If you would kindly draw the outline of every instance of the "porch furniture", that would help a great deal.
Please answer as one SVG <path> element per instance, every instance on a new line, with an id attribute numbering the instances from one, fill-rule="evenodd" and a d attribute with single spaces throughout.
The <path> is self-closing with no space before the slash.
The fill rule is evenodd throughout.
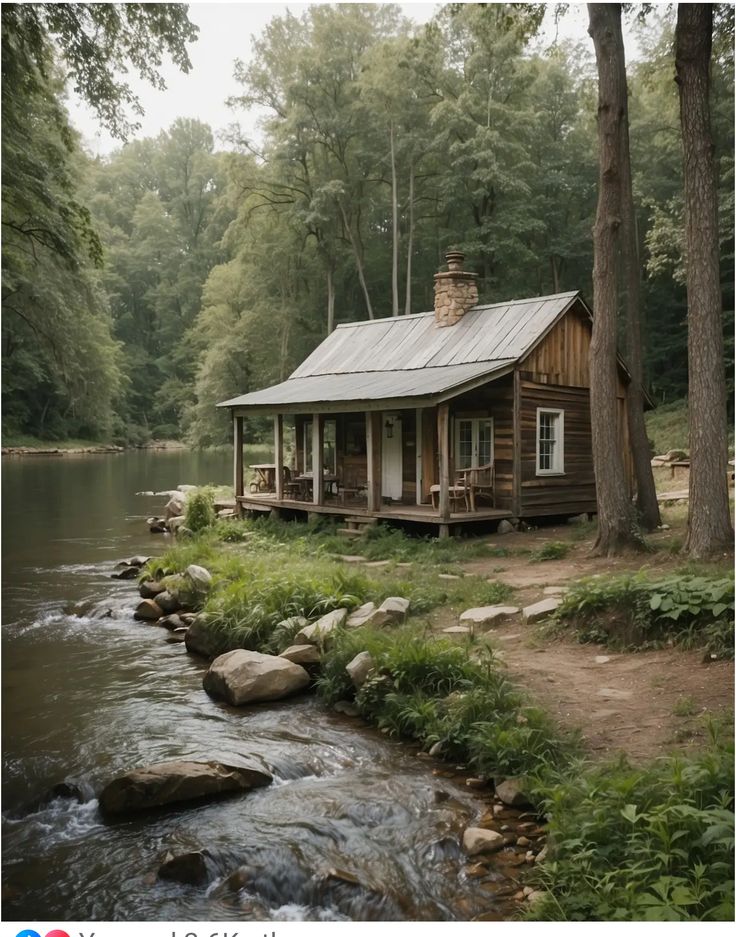
<path id="1" fill-rule="evenodd" d="M 289 500 L 297 499 L 301 490 L 301 483 L 293 476 L 290 468 L 284 465 L 283 472 L 283 493 L 285 498 Z"/>
<path id="2" fill-rule="evenodd" d="M 250 484 L 250 489 L 251 493 L 275 491 L 275 481 L 276 465 L 272 463 L 270 464 L 256 464 L 248 466 L 256 473 Z"/>
<path id="3" fill-rule="evenodd" d="M 485 465 L 461 470 L 456 473 L 456 486 L 464 490 L 467 510 L 472 512 L 476 511 L 476 499 L 483 497 L 490 499 L 491 506 L 495 507 L 495 466 L 492 462 Z"/>
<path id="4" fill-rule="evenodd" d="M 307 501 L 311 500 L 313 489 L 313 473 L 304 473 L 294 477 L 294 482 L 298 483 L 299 487 L 300 500 Z M 338 482 L 338 476 L 334 474 L 325 472 L 322 477 L 322 482 L 326 493 L 336 493 L 332 486 L 337 486 Z"/>
<path id="5" fill-rule="evenodd" d="M 467 506 L 465 486 L 459 485 L 449 486 L 448 491 L 451 510 L 454 503 L 456 507 L 459 505 Z M 430 485 L 430 493 L 432 501 L 433 510 L 439 510 L 440 484 Z"/>

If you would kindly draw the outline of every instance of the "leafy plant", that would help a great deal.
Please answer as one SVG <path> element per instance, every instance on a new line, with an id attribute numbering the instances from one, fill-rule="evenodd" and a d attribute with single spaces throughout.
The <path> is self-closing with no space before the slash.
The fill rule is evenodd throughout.
<path id="1" fill-rule="evenodd" d="M 194 532 L 198 533 L 214 525 L 216 520 L 214 505 L 214 494 L 211 488 L 205 487 L 193 491 L 188 494 L 186 501 L 185 526 Z"/>
<path id="2" fill-rule="evenodd" d="M 571 548 L 570 544 L 558 541 L 551 541 L 544 544 L 539 548 L 531 552 L 531 560 L 534 562 L 540 562 L 565 558 L 569 553 Z"/>

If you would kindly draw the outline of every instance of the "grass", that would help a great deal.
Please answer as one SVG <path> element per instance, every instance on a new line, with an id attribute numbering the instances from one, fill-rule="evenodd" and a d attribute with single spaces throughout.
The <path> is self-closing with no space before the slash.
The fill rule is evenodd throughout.
<path id="1" fill-rule="evenodd" d="M 698 707 L 692 697 L 686 696 L 678 698 L 673 709 L 673 715 L 680 717 L 687 717 L 695 715 L 698 711 Z"/>
<path id="2" fill-rule="evenodd" d="M 689 418 L 687 400 L 683 399 L 661 405 L 645 414 L 647 436 L 651 441 L 656 455 L 662 455 L 673 449 L 678 449 L 689 451 Z"/>
<path id="3" fill-rule="evenodd" d="M 561 559 L 565 558 L 570 552 L 572 548 L 571 544 L 558 541 L 550 541 L 535 550 L 532 550 L 530 558 L 532 562 L 540 562 Z"/>

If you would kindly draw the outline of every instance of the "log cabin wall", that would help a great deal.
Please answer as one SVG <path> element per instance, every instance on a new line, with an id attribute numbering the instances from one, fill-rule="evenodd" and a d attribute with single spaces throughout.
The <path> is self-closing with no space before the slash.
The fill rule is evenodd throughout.
<path id="1" fill-rule="evenodd" d="M 586 313 L 573 307 L 550 331 L 547 335 L 530 353 L 520 365 L 520 370 L 530 373 L 532 380 L 543 383 L 579 387 L 589 387 L 589 351 L 591 332 L 591 325 Z"/>

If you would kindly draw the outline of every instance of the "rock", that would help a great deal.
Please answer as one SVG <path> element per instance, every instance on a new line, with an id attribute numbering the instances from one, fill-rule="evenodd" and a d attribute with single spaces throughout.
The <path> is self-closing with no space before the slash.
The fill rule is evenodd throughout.
<path id="1" fill-rule="evenodd" d="M 339 700 L 333 704 L 333 711 L 352 717 L 356 717 L 360 715 L 359 709 L 348 700 Z"/>
<path id="2" fill-rule="evenodd" d="M 366 568 L 382 568 L 390 565 L 391 560 L 373 560 L 365 563 Z"/>
<path id="3" fill-rule="evenodd" d="M 134 770 L 117 777 L 107 784 L 99 796 L 99 807 L 104 814 L 127 814 L 182 802 L 211 799 L 225 793 L 244 791 L 270 784 L 273 778 L 262 769 L 229 765 L 213 761 L 182 761 L 158 763 Z"/>
<path id="4" fill-rule="evenodd" d="M 193 564 L 186 568 L 184 575 L 190 582 L 196 592 L 201 593 L 207 592 L 211 587 L 213 582 L 211 573 L 203 567 Z"/>
<path id="5" fill-rule="evenodd" d="M 688 454 L 684 450 L 678 449 L 673 449 L 668 451 L 664 457 L 663 457 L 666 462 L 672 462 L 686 460 L 688 459 Z"/>
<path id="6" fill-rule="evenodd" d="M 360 555 L 350 555 L 342 554 L 339 558 L 343 562 L 351 564 L 359 563 L 363 563 L 367 562 L 367 557 Z"/>
<path id="7" fill-rule="evenodd" d="M 134 613 L 135 620 L 152 621 L 157 621 L 164 613 L 156 601 L 147 598 L 139 603 Z"/>
<path id="8" fill-rule="evenodd" d="M 181 604 L 177 596 L 173 595 L 169 590 L 165 590 L 157 595 L 154 602 L 160 607 L 164 615 L 170 615 L 176 612 L 181 608 Z"/>
<path id="9" fill-rule="evenodd" d="M 194 536 L 194 532 L 189 528 L 182 524 L 177 530 L 177 536 L 181 539 L 190 539 Z"/>
<path id="10" fill-rule="evenodd" d="M 119 567 L 141 567 L 147 563 L 152 558 L 149 556 L 138 555 L 122 560 L 116 565 Z"/>
<path id="11" fill-rule="evenodd" d="M 206 883 L 209 878 L 205 857 L 206 853 L 202 851 L 196 851 L 173 856 L 169 852 L 158 870 L 158 877 L 165 880 L 176 881 L 184 884 L 197 885 Z"/>
<path id="12" fill-rule="evenodd" d="M 589 522 L 590 518 L 587 513 L 582 513 L 580 514 L 571 516 L 567 518 L 567 523 L 571 525 L 584 524 Z"/>
<path id="13" fill-rule="evenodd" d="M 316 622 L 303 628 L 296 634 L 295 639 L 296 643 L 322 644 L 334 631 L 342 626 L 346 620 L 348 613 L 347 609 L 341 608 L 332 611 L 323 616 Z"/>
<path id="14" fill-rule="evenodd" d="M 509 778 L 495 784 L 495 791 L 496 795 L 506 806 L 522 807 L 531 805 L 525 790 L 525 783 L 523 778 Z"/>
<path id="15" fill-rule="evenodd" d="M 185 516 L 176 516 L 168 519 L 166 522 L 167 529 L 172 533 L 176 534 L 180 528 L 184 525 L 185 521 Z"/>
<path id="16" fill-rule="evenodd" d="M 611 660 L 610 656 L 604 655 L 598 655 L 594 657 L 595 664 L 605 664 Z"/>
<path id="17" fill-rule="evenodd" d="M 479 878 L 485 876 L 488 872 L 488 868 L 481 863 L 475 863 L 465 867 L 465 875 L 470 878 Z"/>
<path id="18" fill-rule="evenodd" d="M 481 789 L 487 787 L 487 782 L 483 778 L 473 777 L 469 777 L 465 779 L 465 786 L 474 789 Z"/>
<path id="19" fill-rule="evenodd" d="M 374 664 L 373 658 L 369 652 L 363 651 L 356 655 L 346 666 L 346 670 L 354 686 L 358 689 L 363 686 L 370 672 L 373 670 Z"/>
<path id="20" fill-rule="evenodd" d="M 177 628 L 166 637 L 166 642 L 172 644 L 177 644 L 184 643 L 186 638 L 187 628 Z"/>
<path id="21" fill-rule="evenodd" d="M 497 534 L 504 534 L 513 533 L 515 530 L 514 526 L 507 520 L 503 519 L 505 520 L 500 521 L 497 528 Z"/>
<path id="22" fill-rule="evenodd" d="M 660 524 L 662 525 L 658 525 L 657 529 L 659 530 L 666 531 L 671 529 L 670 525 L 668 524 Z"/>
<path id="23" fill-rule="evenodd" d="M 150 533 L 166 533 L 167 531 L 166 525 L 163 519 L 153 517 L 147 519 Z"/>
<path id="24" fill-rule="evenodd" d="M 493 605 L 468 609 L 460 615 L 460 622 L 472 623 L 475 628 L 479 630 L 484 630 L 505 620 L 519 613 L 519 608 L 514 606 Z"/>
<path id="25" fill-rule="evenodd" d="M 213 662 L 203 680 L 203 686 L 207 693 L 217 698 L 224 699 L 232 705 L 279 699 L 304 689 L 310 682 L 310 676 L 304 668 L 281 657 L 263 654 L 257 652 L 238 649 L 219 656 Z"/>
<path id="26" fill-rule="evenodd" d="M 528 903 L 533 904 L 537 903 L 545 897 L 545 892 L 538 890 L 533 890 L 528 894 L 526 899 Z"/>
<path id="27" fill-rule="evenodd" d="M 222 653 L 220 639 L 212 632 L 207 623 L 207 617 L 203 614 L 199 614 L 189 626 L 186 636 L 186 645 L 187 651 L 212 659 Z"/>
<path id="28" fill-rule="evenodd" d="M 536 855 L 535 860 L 536 863 L 540 863 L 546 860 L 548 854 L 548 850 L 546 844 L 540 852 Z"/>
<path id="29" fill-rule="evenodd" d="M 444 746 L 444 740 L 440 740 L 432 745 L 428 752 L 431 757 L 439 757 L 442 753 Z"/>
<path id="30" fill-rule="evenodd" d="M 442 580 L 458 580 L 462 578 L 461 576 L 454 574 L 438 573 L 438 578 Z"/>
<path id="31" fill-rule="evenodd" d="M 543 594 L 546 596 L 559 596 L 563 595 L 567 592 L 567 588 L 562 586 L 548 586 L 543 589 Z"/>
<path id="32" fill-rule="evenodd" d="M 140 571 L 138 567 L 130 566 L 122 569 L 119 572 L 111 574 L 111 578 L 122 580 L 128 580 L 137 578 Z"/>
<path id="33" fill-rule="evenodd" d="M 139 585 L 139 593 L 142 598 L 147 599 L 154 599 L 160 594 L 166 591 L 166 587 L 161 583 L 151 579 L 142 581 Z"/>
<path id="34" fill-rule="evenodd" d="M 522 617 L 525 622 L 530 624 L 546 618 L 554 612 L 561 604 L 561 600 L 557 597 L 551 596 L 538 602 L 526 607 L 522 611 Z"/>
<path id="35" fill-rule="evenodd" d="M 523 836 L 519 836 L 516 841 L 516 845 L 522 847 L 528 846 L 532 843 L 527 837 Z"/>
<path id="36" fill-rule="evenodd" d="M 403 623 L 406 619 L 410 605 L 410 601 L 402 597 L 387 597 L 379 607 L 378 611 L 388 615 L 389 621 L 399 623 Z"/>
<path id="37" fill-rule="evenodd" d="M 347 628 L 355 628 L 363 626 L 366 622 L 374 614 L 377 608 L 374 602 L 368 602 L 351 612 L 345 623 Z"/>
<path id="38" fill-rule="evenodd" d="M 184 514 L 185 512 L 186 497 L 184 493 L 177 491 L 171 493 L 170 498 L 165 507 L 165 517 L 167 520 L 172 517 L 176 517 Z"/>
<path id="39" fill-rule="evenodd" d="M 315 664 L 320 663 L 322 655 L 319 649 L 315 645 L 307 644 L 302 645 L 291 645 L 278 655 L 293 663 L 301 665 Z"/>
<path id="40" fill-rule="evenodd" d="M 197 490 L 198 486 L 193 485 L 189 484 L 179 484 L 176 490 L 186 495 L 188 492 Z"/>
<path id="41" fill-rule="evenodd" d="M 196 613 L 188 612 L 182 612 L 178 614 L 184 626 L 189 627 L 195 622 L 198 617 Z"/>
<path id="42" fill-rule="evenodd" d="M 472 633 L 472 627 L 464 625 L 455 625 L 442 629 L 442 633 L 452 635 L 458 635 L 467 636 Z"/>
<path id="43" fill-rule="evenodd" d="M 158 620 L 157 624 L 171 631 L 174 631 L 178 629 L 185 629 L 181 618 L 176 614 L 168 614 Z"/>
<path id="44" fill-rule="evenodd" d="M 223 882 L 223 887 L 233 892 L 237 892 L 244 888 L 255 878 L 257 871 L 252 866 L 243 865 L 230 874 Z"/>
<path id="45" fill-rule="evenodd" d="M 498 832 L 477 827 L 470 827 L 465 830 L 463 836 L 463 847 L 466 853 L 471 856 L 496 852 L 503 848 L 505 844 L 504 837 Z"/>
<path id="46" fill-rule="evenodd" d="M 154 492 L 150 490 L 146 491 L 141 491 L 135 492 L 136 496 L 154 496 Z"/>

